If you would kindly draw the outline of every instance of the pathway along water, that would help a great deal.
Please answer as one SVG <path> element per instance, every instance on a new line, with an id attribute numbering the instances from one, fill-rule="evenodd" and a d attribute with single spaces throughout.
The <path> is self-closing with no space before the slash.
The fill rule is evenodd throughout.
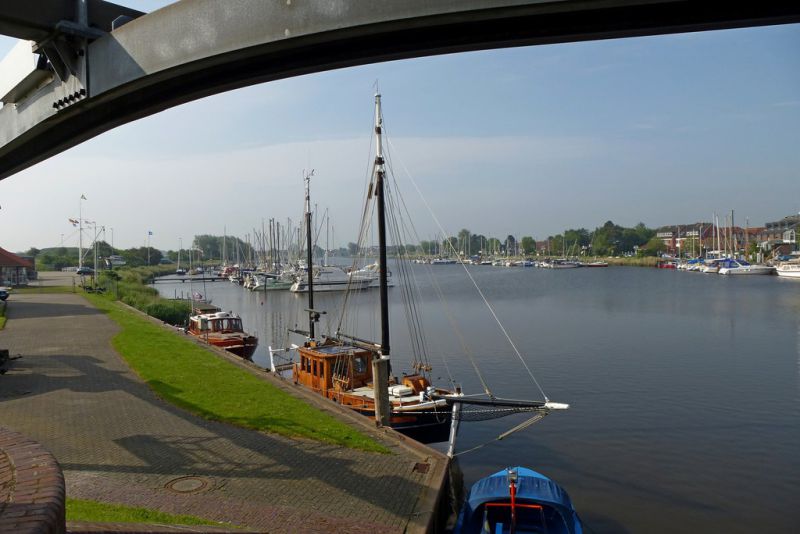
<path id="1" fill-rule="evenodd" d="M 726 277 L 640 268 L 550 270 L 472 266 L 471 271 L 538 377 L 549 397 L 571 403 L 570 411 L 554 415 L 533 427 L 459 457 L 458 462 L 466 485 L 507 465 L 526 465 L 548 474 L 567 489 L 592 532 L 792 532 L 800 521 L 800 397 L 800 282 L 772 277 Z M 480 364 L 489 385 L 504 396 L 524 398 L 531 395 L 531 381 L 491 320 L 458 264 L 433 267 L 434 274 Z M 266 346 L 286 346 L 286 327 L 305 324 L 305 297 L 284 292 L 252 293 L 226 281 L 198 286 L 221 307 L 242 314 L 246 328 L 261 338 L 255 361 L 266 366 Z M 421 288 L 426 300 L 424 320 L 433 351 L 447 348 L 448 367 L 467 392 L 480 392 L 480 384 L 466 358 L 458 354 L 452 332 L 431 287 Z M 460 425 L 458 449 L 466 450 L 490 440 L 522 420 L 523 416 Z M 408 350 L 399 294 L 391 288 L 394 373 L 406 370 Z M 359 324 L 365 335 L 379 327 L 372 302 L 378 291 L 359 294 Z M 315 307 L 330 311 L 322 320 L 335 324 L 339 295 L 321 294 Z M 156 284 L 165 297 L 188 292 L 188 284 Z M 438 351 L 431 357 L 435 378 L 448 379 Z M 420 282 L 427 285 L 426 266 L 413 266 Z"/>

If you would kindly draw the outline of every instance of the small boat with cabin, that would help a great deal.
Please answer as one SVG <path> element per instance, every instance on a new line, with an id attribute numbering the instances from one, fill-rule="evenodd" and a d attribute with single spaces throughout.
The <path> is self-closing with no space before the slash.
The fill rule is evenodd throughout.
<path id="1" fill-rule="evenodd" d="M 454 530 L 454 534 L 509 534 L 513 533 L 570 534 L 583 534 L 583 525 L 566 491 L 552 480 L 539 472 L 523 467 L 512 467 L 498 472 L 475 483 L 467 495 Z"/>
<path id="2" fill-rule="evenodd" d="M 210 345 L 224 349 L 244 359 L 250 359 L 257 348 L 258 338 L 247 333 L 243 329 L 241 317 L 231 312 L 216 311 L 209 313 L 199 313 L 190 317 L 188 326 L 185 330 L 186 333 L 194 336 Z"/>
<path id="3" fill-rule="evenodd" d="M 781 277 L 800 279 L 800 262 L 792 261 L 779 263 L 776 268 L 776 274 Z"/>
<path id="4" fill-rule="evenodd" d="M 720 261 L 718 274 L 723 275 L 769 275 L 775 273 L 775 268 L 767 265 L 751 264 L 745 260 L 729 258 Z"/>
<path id="5" fill-rule="evenodd" d="M 371 286 L 372 282 L 372 278 L 367 278 L 351 277 L 339 267 L 333 266 L 323 266 L 315 265 L 312 269 L 312 280 L 314 291 L 320 292 L 343 291 L 365 289 Z M 290 291 L 294 293 L 303 292 L 308 292 L 310 285 L 308 279 L 307 269 L 306 272 L 298 275 L 297 280 L 290 286 Z"/>

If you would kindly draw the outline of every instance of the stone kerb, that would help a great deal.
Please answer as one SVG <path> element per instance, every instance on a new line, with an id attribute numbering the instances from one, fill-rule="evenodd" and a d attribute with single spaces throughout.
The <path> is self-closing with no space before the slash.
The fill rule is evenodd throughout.
<path id="1" fill-rule="evenodd" d="M 14 431 L 0 427 L 0 532 L 13 532 L 19 534 L 47 533 L 61 534 L 66 532 L 65 509 L 65 486 L 62 472 L 55 458 L 39 444 Z"/>

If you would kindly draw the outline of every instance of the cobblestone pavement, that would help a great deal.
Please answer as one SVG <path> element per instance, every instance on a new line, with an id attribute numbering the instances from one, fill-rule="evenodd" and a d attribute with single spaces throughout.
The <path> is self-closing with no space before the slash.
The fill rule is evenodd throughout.
<path id="1" fill-rule="evenodd" d="M 6 330 L 0 331 L 0 345 L 23 357 L 13 362 L 9 372 L 0 378 L 0 423 L 38 441 L 53 453 L 63 468 L 69 497 L 114 502 L 203 517 L 272 532 L 399 532 L 416 529 L 420 523 L 410 523 L 430 499 L 430 492 L 438 490 L 428 474 L 413 467 L 425 457 L 375 433 L 394 453 L 386 455 L 361 452 L 306 440 L 286 438 L 203 420 L 161 401 L 126 365 L 109 343 L 118 326 L 75 294 L 16 294 L 8 307 Z"/>

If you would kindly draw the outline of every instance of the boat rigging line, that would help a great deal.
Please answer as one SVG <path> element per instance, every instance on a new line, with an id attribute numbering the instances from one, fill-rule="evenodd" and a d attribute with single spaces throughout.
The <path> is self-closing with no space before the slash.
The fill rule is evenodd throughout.
<path id="1" fill-rule="evenodd" d="M 545 400 L 548 401 L 549 399 L 520 352 L 505 328 L 499 319 L 495 311 L 467 268 L 462 261 L 462 267 L 483 301 L 485 305 L 523 366 Z M 414 187 L 439 230 L 445 235 L 447 234 L 419 188 L 411 173 L 401 159 L 400 164 Z M 390 149 L 393 147 L 391 140 L 387 135 L 387 143 Z M 446 240 L 453 253 L 457 253 L 450 242 Z"/>

